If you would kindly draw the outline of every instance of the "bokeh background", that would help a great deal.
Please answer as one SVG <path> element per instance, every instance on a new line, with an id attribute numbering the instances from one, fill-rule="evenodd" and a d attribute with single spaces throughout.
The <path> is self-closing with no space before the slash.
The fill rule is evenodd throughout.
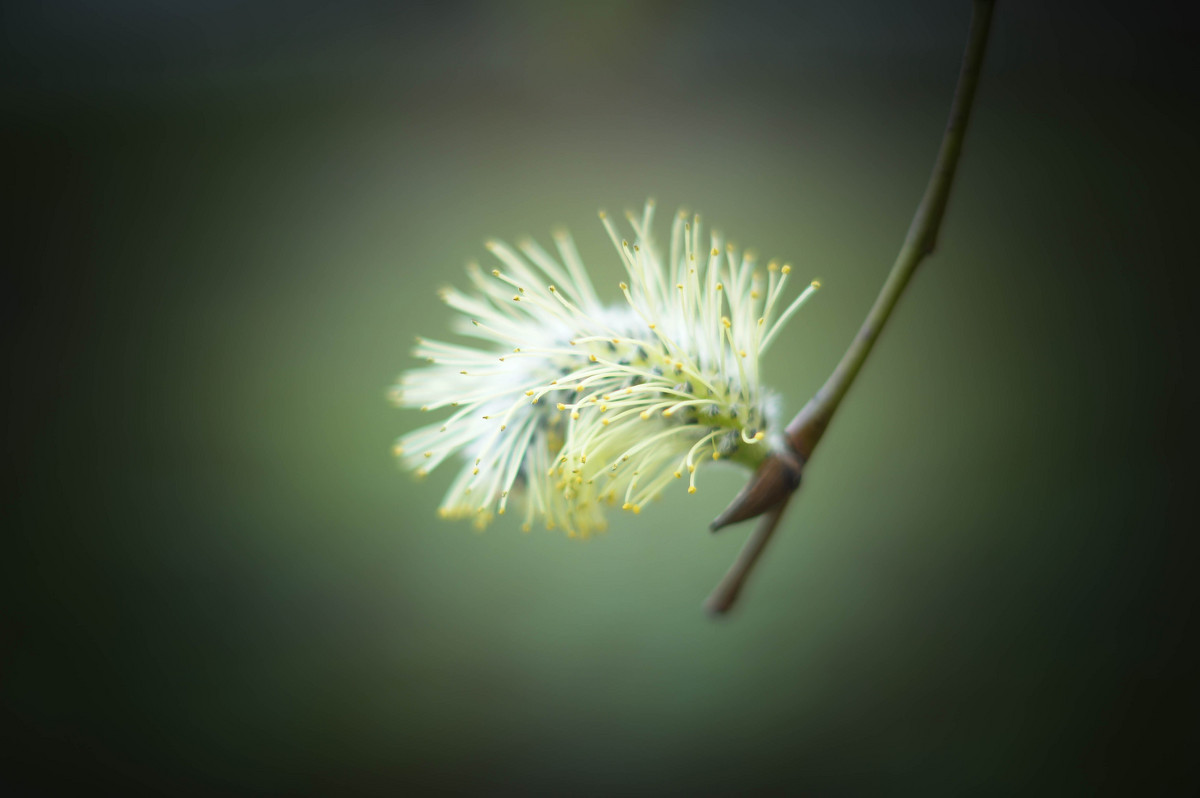
<path id="1" fill-rule="evenodd" d="M 1185 790 L 1197 744 L 1191 548 L 1184 533 L 1186 372 L 1184 324 L 1195 306 L 1182 278 L 1194 266 L 1196 90 L 1185 80 L 1198 28 L 1180 12 L 1083 4 L 1001 4 L 964 159 L 937 255 L 924 264 L 812 464 L 802 493 L 731 618 L 713 622 L 699 607 L 749 530 L 705 531 L 744 478 L 713 469 L 694 498 L 678 492 L 585 545 L 503 519 L 484 534 L 435 518 L 448 471 L 418 484 L 392 463 L 391 440 L 420 420 L 385 401 L 416 334 L 438 334 L 449 319 L 434 292 L 484 253 L 481 241 L 570 227 L 610 299 L 619 268 L 594 213 L 657 202 L 700 211 L 730 237 L 825 283 L 766 364 L 790 414 L 817 388 L 857 328 L 902 240 L 940 140 L 970 12 L 966 2 L 729 3 L 150 3 L 5 3 L 2 40 L 5 418 L 0 686 L 4 784 L 24 795 L 103 786 L 183 795 L 312 793 L 831 794 L 1098 793 L 1128 780 Z"/>

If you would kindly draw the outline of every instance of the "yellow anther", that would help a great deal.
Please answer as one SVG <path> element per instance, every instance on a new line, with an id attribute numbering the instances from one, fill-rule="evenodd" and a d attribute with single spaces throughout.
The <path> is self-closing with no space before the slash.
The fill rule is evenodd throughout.
<path id="1" fill-rule="evenodd" d="M 696 487 L 694 486 L 689 486 L 688 491 L 689 494 L 693 494 L 696 493 Z"/>
<path id="2" fill-rule="evenodd" d="M 768 270 L 773 272 L 779 270 L 779 264 L 773 260 L 768 263 Z"/>
<path id="3" fill-rule="evenodd" d="M 731 328 L 731 322 L 728 317 L 723 316 L 721 319 L 723 326 L 727 328 Z"/>
<path id="4" fill-rule="evenodd" d="M 682 478 L 682 473 L 679 471 L 675 471 L 673 475 L 674 475 L 675 478 L 680 479 Z"/>
<path id="5" fill-rule="evenodd" d="M 581 417 L 578 411 L 572 411 L 571 416 L 572 420 L 577 420 Z"/>
<path id="6" fill-rule="evenodd" d="M 723 289 L 723 284 L 719 282 L 718 282 L 715 287 L 716 292 L 717 291 L 722 291 Z"/>
<path id="7" fill-rule="evenodd" d="M 719 250 L 715 247 L 714 247 L 711 252 L 712 257 L 713 256 L 718 256 L 719 254 Z"/>
<path id="8" fill-rule="evenodd" d="M 627 283 L 623 282 L 623 281 L 619 283 L 619 288 L 623 291 L 625 291 L 629 289 Z"/>
<path id="9" fill-rule="evenodd" d="M 608 426 L 611 422 L 612 421 L 608 418 L 603 418 L 601 422 L 603 426 Z"/>
<path id="10" fill-rule="evenodd" d="M 580 384 L 575 387 L 576 392 L 582 392 L 585 390 L 585 386 L 581 384 Z"/>
<path id="11" fill-rule="evenodd" d="M 589 360 L 594 363 L 594 362 L 598 362 L 598 357 L 594 354 L 590 354 L 589 356 Z"/>
<path id="12" fill-rule="evenodd" d="M 563 411 L 567 408 L 565 404 L 560 402 L 556 406 L 558 411 Z"/>
<path id="13" fill-rule="evenodd" d="M 426 458 L 431 458 L 433 453 L 432 451 L 426 451 L 422 455 Z"/>
<path id="14" fill-rule="evenodd" d="M 790 265 L 784 265 L 781 270 L 782 274 L 786 274 L 785 275 L 790 273 L 791 269 Z"/>
<path id="15" fill-rule="evenodd" d="M 816 280 L 812 281 L 811 286 L 814 289 L 819 289 L 821 288 L 821 284 L 819 280 Z"/>
<path id="16" fill-rule="evenodd" d="M 647 420 L 651 417 L 649 411 L 642 410 L 639 415 L 642 420 Z"/>
<path id="17" fill-rule="evenodd" d="M 712 457 L 713 460 L 719 460 L 721 455 L 719 451 L 714 451 Z"/>

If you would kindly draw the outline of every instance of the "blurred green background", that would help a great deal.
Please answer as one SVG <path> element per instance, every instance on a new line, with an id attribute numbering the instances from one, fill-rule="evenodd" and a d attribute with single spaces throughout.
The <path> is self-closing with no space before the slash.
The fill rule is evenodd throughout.
<path id="1" fill-rule="evenodd" d="M 744 477 L 712 469 L 694 498 L 677 489 L 638 517 L 618 513 L 609 535 L 580 545 L 551 532 L 522 535 L 511 515 L 482 534 L 435 517 L 448 468 L 417 484 L 392 463 L 391 440 L 420 420 L 385 401 L 416 334 L 440 335 L 450 316 L 434 296 L 493 235 L 511 240 L 566 224 L 612 300 L 618 265 L 594 214 L 598 208 L 687 205 L 739 242 L 825 283 L 767 360 L 768 379 L 794 413 L 836 363 L 889 268 L 933 163 L 970 14 L 967 2 L 871 3 L 539 3 L 417 5 L 86 2 L 4 5 L 2 68 L 6 213 L 3 617 L 0 646 L 4 763 L 0 781 L 30 795 L 83 785 L 178 794 L 433 792 L 616 794 L 832 794 L 1095 793 L 1125 777 L 1171 784 L 1196 750 L 1194 661 L 1181 648 L 1194 631 L 1182 534 L 1184 320 L 1192 309 L 1180 275 L 1197 262 L 1181 231 L 1195 222 L 1195 91 L 1177 77 L 1197 29 L 1183 19 L 1079 4 L 1040 9 L 1001 2 L 964 160 L 937 254 L 922 267 L 806 475 L 804 489 L 732 617 L 714 623 L 699 608 L 749 530 L 705 531 Z"/>

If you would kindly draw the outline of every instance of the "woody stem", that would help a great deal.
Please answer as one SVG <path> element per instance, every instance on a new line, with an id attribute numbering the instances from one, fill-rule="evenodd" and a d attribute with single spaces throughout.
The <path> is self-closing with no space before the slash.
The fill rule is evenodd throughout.
<path id="1" fill-rule="evenodd" d="M 934 251 L 960 157 L 983 62 L 995 0 L 974 0 L 967 43 L 946 129 L 930 179 L 896 259 L 879 294 L 847 350 L 824 384 L 786 427 L 786 440 L 802 466 L 807 464 L 841 402 L 860 371 L 900 297 L 921 262 Z M 729 509 L 714 524 L 714 528 L 751 516 L 739 511 L 739 503 L 755 502 L 757 513 L 768 512 L 706 605 L 716 615 L 728 610 L 758 557 L 777 526 L 795 485 L 773 478 L 767 496 L 756 484 L 772 471 L 765 463 Z"/>

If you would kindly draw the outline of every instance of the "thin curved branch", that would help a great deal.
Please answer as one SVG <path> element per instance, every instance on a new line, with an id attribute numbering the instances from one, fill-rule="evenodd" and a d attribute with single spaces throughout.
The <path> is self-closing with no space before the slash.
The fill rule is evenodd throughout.
<path id="1" fill-rule="evenodd" d="M 706 604 L 709 611 L 719 615 L 729 609 L 775 528 L 800 481 L 799 469 L 807 464 L 844 397 L 860 371 L 900 297 L 921 262 L 934 251 L 960 157 L 986 49 L 995 0 L 974 0 L 968 38 L 948 122 L 930 180 L 914 215 L 905 240 L 879 294 L 847 351 L 821 388 L 787 426 L 785 437 L 791 451 L 768 458 L 736 499 L 711 525 L 712 530 L 768 512 Z M 793 476 L 792 463 L 799 463 Z"/>

